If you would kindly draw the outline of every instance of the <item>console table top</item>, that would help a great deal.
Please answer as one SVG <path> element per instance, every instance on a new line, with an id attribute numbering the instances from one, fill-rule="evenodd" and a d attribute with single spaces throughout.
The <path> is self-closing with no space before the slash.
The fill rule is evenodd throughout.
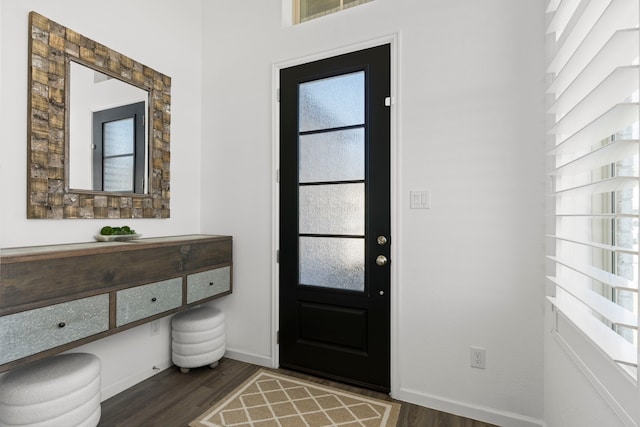
<path id="1" fill-rule="evenodd" d="M 158 245 L 164 245 L 174 243 L 181 244 L 203 240 L 217 240 L 230 239 L 230 236 L 213 235 L 203 234 L 194 234 L 190 235 L 185 235 L 154 237 L 123 241 L 96 242 L 85 242 L 24 247 L 0 248 L 0 262 L 4 264 L 6 263 L 38 259 L 41 256 L 48 256 L 55 254 L 58 256 L 73 256 L 79 253 L 106 253 L 116 251 L 134 250 L 144 248 L 148 248 Z"/>

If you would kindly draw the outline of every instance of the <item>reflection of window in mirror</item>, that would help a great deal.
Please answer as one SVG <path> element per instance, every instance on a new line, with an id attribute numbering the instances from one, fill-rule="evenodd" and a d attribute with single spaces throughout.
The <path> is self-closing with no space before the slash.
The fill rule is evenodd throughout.
<path id="1" fill-rule="evenodd" d="M 144 123 L 142 117 L 148 109 L 148 91 L 111 77 L 76 62 L 70 60 L 69 121 L 68 176 L 70 189 L 121 192 L 131 192 L 148 194 L 148 158 L 147 135 L 148 123 Z M 137 149 L 130 151 L 136 154 L 119 160 L 108 154 L 106 165 L 102 161 L 96 164 L 95 157 L 96 148 L 100 148 L 100 157 L 104 152 L 103 143 L 95 141 L 94 122 L 94 113 L 125 108 L 131 105 L 137 105 L 143 111 L 133 114 L 141 119 L 132 127 L 136 128 L 135 138 Z M 108 171 L 115 171 L 114 164 L 122 165 L 125 161 L 133 164 L 133 169 L 129 171 L 130 184 L 126 185 L 105 183 L 104 172 L 111 176 Z M 115 124 L 108 124 L 106 128 L 109 136 L 113 134 L 113 129 L 119 127 Z M 110 122 L 118 119 L 110 118 L 103 121 Z M 96 176 L 102 177 L 99 182 L 95 180 Z M 102 138 L 102 131 L 97 134 Z"/>
<path id="2" fill-rule="evenodd" d="M 141 102 L 109 109 L 93 113 L 93 190 L 117 192 L 128 192 L 143 193 L 145 189 L 145 131 L 145 102 Z"/>

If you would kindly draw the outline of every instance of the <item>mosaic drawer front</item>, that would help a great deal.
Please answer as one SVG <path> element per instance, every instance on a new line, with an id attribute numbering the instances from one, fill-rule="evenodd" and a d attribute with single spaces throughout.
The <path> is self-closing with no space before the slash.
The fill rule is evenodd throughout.
<path id="1" fill-rule="evenodd" d="M 187 278 L 187 302 L 188 304 L 224 293 L 230 291 L 231 287 L 231 267 L 224 267 L 188 275 Z"/>
<path id="2" fill-rule="evenodd" d="M 106 331 L 109 327 L 109 297 L 107 293 L 91 297 L 26 311 L 0 317 L 0 365 L 62 345 Z"/>
<path id="3" fill-rule="evenodd" d="M 116 315 L 116 326 L 121 326 L 174 309 L 182 305 L 182 278 L 180 277 L 122 290 L 117 292 Z"/>

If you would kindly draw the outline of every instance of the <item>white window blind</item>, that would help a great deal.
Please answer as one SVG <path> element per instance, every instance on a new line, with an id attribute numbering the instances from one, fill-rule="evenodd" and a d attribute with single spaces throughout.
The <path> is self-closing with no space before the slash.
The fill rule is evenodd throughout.
<path id="1" fill-rule="evenodd" d="M 551 119 L 549 129 L 551 165 L 549 176 L 553 195 L 554 217 L 548 250 L 550 265 L 548 279 L 554 292 L 548 298 L 558 311 L 566 317 L 597 346 L 633 376 L 637 376 L 639 170 L 639 125 L 640 112 L 638 98 L 640 71 L 639 0 L 550 0 L 547 7 L 549 25 L 547 30 L 554 41 L 547 71 L 550 77 L 547 91 L 551 100 L 548 112 Z"/>

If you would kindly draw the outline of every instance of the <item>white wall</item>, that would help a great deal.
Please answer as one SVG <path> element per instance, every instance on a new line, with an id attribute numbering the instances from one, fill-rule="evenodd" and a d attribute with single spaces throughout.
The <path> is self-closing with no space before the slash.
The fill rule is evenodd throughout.
<path id="1" fill-rule="evenodd" d="M 294 27 L 282 26 L 281 0 L 256 0 L 248 2 L 204 2 L 204 93 L 203 116 L 203 231 L 225 230 L 234 236 L 234 295 L 220 303 L 228 315 L 228 347 L 239 357 L 267 363 L 274 357 L 271 300 L 273 296 L 272 277 L 275 267 L 273 252 L 273 119 L 272 66 L 392 34 L 398 34 L 397 114 L 394 171 L 394 266 L 393 393 L 398 398 L 505 425 L 539 425 L 543 416 L 543 361 L 544 107 L 544 0 L 519 0 L 379 0 Z M 425 211 L 409 210 L 408 194 L 411 189 L 431 189 L 433 209 Z M 479 346 L 487 349 L 487 370 L 469 368 L 469 346 Z"/>
<path id="2" fill-rule="evenodd" d="M 87 241 L 104 225 L 129 225 L 147 237 L 195 233 L 200 232 L 200 199 L 201 188 L 199 155 L 201 150 L 201 56 L 202 39 L 201 0 L 139 0 L 135 1 L 117 0 L 99 4 L 82 0 L 1 0 L 0 47 L 2 70 L 0 84 L 0 119 L 2 134 L 0 141 L 0 179 L 3 197 L 1 206 L 0 247 L 9 247 Z M 27 68 L 28 13 L 31 9 L 47 17 L 161 72 L 172 78 L 171 169 L 171 218 L 163 220 L 26 220 Z M 169 323 L 163 319 L 159 336 L 150 337 L 148 324 L 78 349 L 96 353 L 103 361 L 103 399 L 154 373 L 152 366 L 165 367 L 169 365 Z"/>

